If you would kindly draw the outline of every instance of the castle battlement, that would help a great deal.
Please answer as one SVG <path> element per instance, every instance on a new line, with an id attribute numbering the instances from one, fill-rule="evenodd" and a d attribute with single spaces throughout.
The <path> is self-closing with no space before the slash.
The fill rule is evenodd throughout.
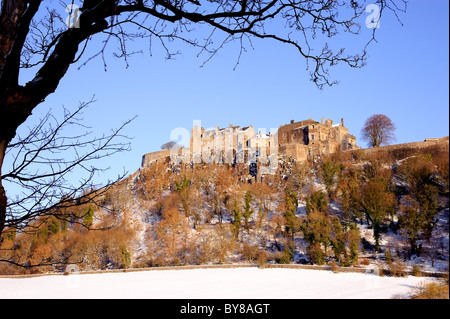
<path id="1" fill-rule="evenodd" d="M 277 165 L 279 156 L 286 156 L 295 161 L 312 161 L 323 156 L 332 154 L 339 150 L 353 150 L 358 149 L 355 136 L 348 133 L 348 129 L 343 125 L 345 120 L 341 119 L 340 123 L 334 124 L 332 120 L 322 118 L 320 122 L 310 119 L 297 122 L 291 120 L 289 124 L 281 125 L 276 132 L 266 133 L 265 129 L 256 130 L 252 125 L 243 127 L 230 124 L 224 128 L 217 127 L 208 129 L 195 124 L 191 130 L 189 148 L 180 148 L 150 153 L 143 156 L 142 166 L 146 166 L 154 162 L 171 160 L 176 162 L 191 163 L 246 164 L 256 162 L 271 165 Z"/>

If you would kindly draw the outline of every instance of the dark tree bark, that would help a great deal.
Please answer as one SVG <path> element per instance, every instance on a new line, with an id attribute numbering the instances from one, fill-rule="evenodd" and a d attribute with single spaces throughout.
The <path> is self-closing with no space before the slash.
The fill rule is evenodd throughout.
<path id="1" fill-rule="evenodd" d="M 4 166 L 0 179 L 17 189 L 17 195 L 6 203 L 6 213 L 2 220 L 2 228 L 7 228 L 9 232 L 26 231 L 34 232 L 35 227 L 29 225 L 40 216 L 42 221 L 51 216 L 63 221 L 73 223 L 78 223 L 83 220 L 83 216 L 78 216 L 73 212 L 72 207 L 91 203 L 101 206 L 101 198 L 109 189 L 124 177 L 124 173 L 116 179 L 108 182 L 100 188 L 93 184 L 93 177 L 98 173 L 107 169 L 98 166 L 98 160 L 129 149 L 129 143 L 122 140 L 127 137 L 122 134 L 122 129 L 132 121 L 127 121 L 109 134 L 94 138 L 89 128 L 84 125 L 82 115 L 85 110 L 93 101 L 81 103 L 73 113 L 64 109 L 64 114 L 61 120 L 49 112 L 27 134 L 15 137 L 7 146 L 6 153 L 8 164 Z M 76 176 L 77 183 L 68 182 L 72 176 Z M 68 127 L 71 133 L 65 132 Z"/>

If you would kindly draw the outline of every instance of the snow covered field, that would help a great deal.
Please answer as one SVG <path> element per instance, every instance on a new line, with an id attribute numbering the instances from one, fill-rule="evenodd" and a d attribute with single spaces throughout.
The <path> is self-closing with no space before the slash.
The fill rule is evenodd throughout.
<path id="1" fill-rule="evenodd" d="M 158 270 L 120 273 L 80 274 L 74 274 L 67 276 L 58 275 L 29 278 L 0 278 L 0 299 L 17 298 L 148 298 L 169 299 L 188 299 L 192 298 L 209 299 L 238 299 L 242 298 L 253 299 L 276 299 L 280 298 L 293 299 L 312 299 L 353 298 L 361 299 L 378 298 L 391 298 L 395 296 L 407 297 L 418 284 L 429 279 L 411 276 L 406 278 L 382 277 L 370 274 L 344 273 L 335 273 L 328 271 L 297 269 L 275 269 L 241 268 L 219 269 Z"/>

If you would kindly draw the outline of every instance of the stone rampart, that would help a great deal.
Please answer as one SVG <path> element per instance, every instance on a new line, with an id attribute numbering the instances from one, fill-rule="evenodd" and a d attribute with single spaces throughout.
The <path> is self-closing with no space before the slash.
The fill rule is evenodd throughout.
<path id="1" fill-rule="evenodd" d="M 422 153 L 433 153 L 446 150 L 448 151 L 449 147 L 449 136 L 441 138 L 428 138 L 421 142 L 415 142 L 399 144 L 357 150 L 351 151 L 355 156 L 359 158 L 363 158 L 372 156 L 376 154 L 379 155 L 388 154 L 397 160 L 413 155 L 419 152 Z"/>

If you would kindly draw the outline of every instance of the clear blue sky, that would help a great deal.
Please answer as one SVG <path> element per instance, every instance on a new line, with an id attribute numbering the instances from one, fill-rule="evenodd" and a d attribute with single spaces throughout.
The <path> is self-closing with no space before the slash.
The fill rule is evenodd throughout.
<path id="1" fill-rule="evenodd" d="M 124 169 L 132 173 L 138 169 L 143 154 L 159 150 L 161 145 L 169 140 L 171 130 L 177 127 L 191 129 L 193 120 L 201 120 L 204 127 L 226 126 L 230 123 L 245 126 L 252 124 L 256 128 L 276 128 L 292 119 L 297 121 L 312 118 L 319 121 L 323 117 L 339 121 L 342 116 L 351 134 L 356 135 L 358 145 L 365 146 L 360 139 L 360 130 L 366 118 L 376 113 L 383 113 L 390 117 L 396 125 L 397 143 L 421 141 L 428 137 L 441 137 L 449 135 L 449 2 L 445 0 L 414 0 L 409 3 L 407 13 L 400 16 L 403 26 L 389 13 L 383 16 L 377 35 L 378 43 L 370 44 L 367 64 L 362 70 L 339 66 L 330 70 L 332 77 L 340 82 L 338 86 L 324 88 L 321 92 L 310 80 L 305 61 L 293 47 L 269 41 L 253 41 L 254 51 L 250 48 L 241 58 L 239 66 L 233 70 L 240 50 L 237 42 L 228 45 L 204 67 L 200 67 L 206 57 L 197 58 L 198 51 L 185 46 L 179 47 L 182 53 L 173 60 L 166 60 L 164 54 L 157 46 L 153 46 L 153 55 L 149 56 L 146 43 L 139 44 L 144 53 L 130 57 L 128 69 L 122 60 L 107 55 L 108 69 L 104 71 L 101 59 L 96 59 L 79 70 L 77 65 L 72 66 L 56 92 L 40 105 L 26 124 L 29 125 L 51 107 L 58 113 L 61 105 L 71 108 L 95 95 L 97 102 L 85 113 L 86 123 L 100 132 L 106 132 L 134 116 L 139 117 L 123 132 L 132 137 L 132 151 L 107 159 L 113 176 Z M 366 28 L 359 37 L 345 38 L 341 46 L 362 49 L 372 31 Z"/>

